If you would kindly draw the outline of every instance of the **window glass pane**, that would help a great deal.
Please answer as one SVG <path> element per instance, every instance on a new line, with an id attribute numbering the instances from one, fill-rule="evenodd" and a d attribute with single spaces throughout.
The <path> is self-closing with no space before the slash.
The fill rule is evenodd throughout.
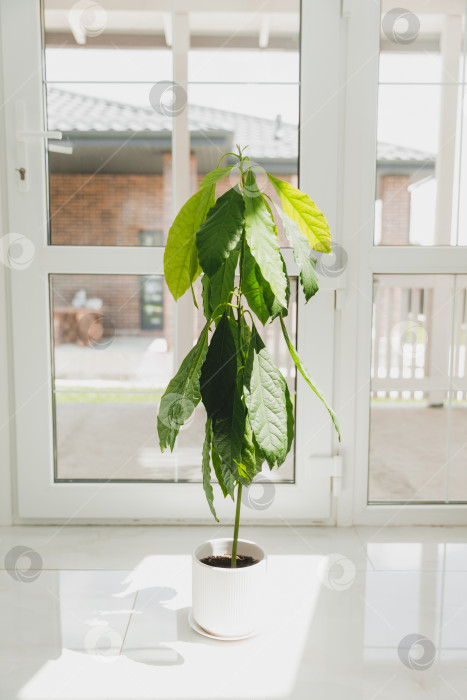
<path id="1" fill-rule="evenodd" d="M 58 479 L 111 479 L 129 478 L 176 479 L 179 454 L 171 460 L 162 458 L 157 441 L 155 420 L 159 400 L 174 370 L 175 305 L 162 276 L 53 274 L 51 280 L 55 380 L 54 401 L 57 453 L 56 474 Z"/>
<path id="2" fill-rule="evenodd" d="M 380 83 L 454 83 L 462 81 L 464 66 L 463 36 L 465 13 L 465 3 L 461 0 L 457 4 L 456 10 L 451 6 L 443 13 L 443 3 L 428 3 L 424 0 L 416 0 L 410 3 L 410 9 L 403 8 L 388 0 L 381 1 L 380 68 Z M 449 71 L 443 70 L 443 56 L 447 50 L 452 50 L 450 57 Z M 455 46 L 446 47 L 449 42 Z"/>
<path id="3" fill-rule="evenodd" d="M 55 376 L 53 407 L 54 411 L 56 450 L 56 479 L 61 480 L 133 480 L 200 481 L 200 458 L 204 434 L 205 411 L 201 404 L 181 430 L 173 453 L 160 453 L 156 430 L 156 418 L 160 399 L 175 370 L 174 347 L 175 340 L 176 306 L 162 276 L 55 274 L 50 276 L 53 329 L 53 357 Z M 277 323 L 263 328 L 261 334 L 275 362 L 286 378 L 293 402 L 296 394 L 296 374 Z M 297 278 L 291 279 L 291 303 L 286 323 L 292 342 L 296 343 L 297 307 Z M 294 480 L 294 447 L 280 471 L 267 472 L 268 478 L 285 482 Z M 197 338 L 204 322 L 200 313 L 193 313 L 193 341 Z M 196 282 L 195 290 L 198 297 L 200 284 Z"/>
<path id="4" fill-rule="evenodd" d="M 373 398 L 371 405 L 371 416 L 369 502 L 383 502 L 432 501 L 441 502 L 445 500 L 448 450 L 448 417 L 449 411 L 447 395 L 441 407 L 430 406 L 426 399 L 404 398 L 403 394 L 413 396 L 415 392 L 397 392 L 403 395 L 398 399 L 391 399 L 391 392 L 384 392 L 388 398 Z"/>
<path id="5" fill-rule="evenodd" d="M 412 3 L 408 11 L 383 0 L 381 12 L 381 38 L 378 109 L 378 134 L 376 176 L 376 221 L 374 241 L 376 245 L 456 245 L 458 241 L 458 220 L 460 164 L 462 129 L 463 75 L 464 71 L 463 48 L 465 9 L 463 3 L 459 3 L 458 12 L 442 14 L 440 4 L 436 9 L 423 1 Z"/>
<path id="6" fill-rule="evenodd" d="M 465 195 L 467 188 L 467 84 L 464 84 L 462 92 L 462 132 L 463 136 L 461 146 L 460 172 L 459 201 L 458 241 L 458 245 L 467 246 L 467 199 Z"/>
<path id="7" fill-rule="evenodd" d="M 226 11 L 222 11 L 222 6 L 219 2 L 214 11 L 201 12 L 197 11 L 190 12 L 189 17 L 191 40 L 191 49 L 189 55 L 189 82 L 240 82 L 299 82 L 299 52 L 300 4 L 298 0 L 290 0 L 280 4 L 268 1 L 251 5 L 251 12 L 238 11 L 234 4 L 225 5 Z"/>
<path id="8" fill-rule="evenodd" d="M 298 32 L 299 14 L 298 11 L 293 21 L 297 26 L 297 31 L 290 39 L 286 38 L 284 42 L 290 48 L 282 50 L 260 49 L 257 38 L 255 49 L 232 50 L 226 46 L 222 51 L 209 49 L 199 50 L 191 50 L 189 54 L 189 79 L 190 83 L 215 82 L 237 83 L 240 81 L 262 83 L 275 83 L 298 84 L 299 80 L 299 51 Z"/>
<path id="9" fill-rule="evenodd" d="M 165 386 L 173 370 L 173 349 L 174 341 L 175 305 L 162 276 L 55 274 L 51 276 L 53 307 L 55 389 L 94 390 L 98 386 L 105 389 L 129 390 L 134 389 L 155 390 Z"/>
<path id="10" fill-rule="evenodd" d="M 382 47 L 380 55 L 379 72 L 379 79 L 381 84 L 390 83 L 400 84 L 413 83 L 419 84 L 432 83 L 440 83 L 442 75 L 441 68 L 441 58 L 438 45 L 438 51 L 426 52 L 417 52 L 414 50 L 408 53 L 396 48 L 397 45 L 392 46 L 387 38 Z"/>
<path id="11" fill-rule="evenodd" d="M 224 131 L 230 134 L 230 144 L 235 136 L 240 136 L 242 141 L 249 138 L 251 142 L 245 143 L 252 156 L 270 157 L 297 158 L 299 91 L 298 85 L 275 84 L 265 85 L 228 85 L 223 83 L 190 85 L 188 93 L 189 104 L 191 108 L 190 121 L 205 131 L 213 130 Z"/>
<path id="12" fill-rule="evenodd" d="M 434 501 L 439 502 L 463 500 L 467 499 L 467 473 L 465 469 L 465 444 L 467 392 L 466 373 L 466 309 L 467 277 L 452 275 L 379 275 L 374 276 L 371 391 L 369 501 Z"/>
<path id="13" fill-rule="evenodd" d="M 171 118 L 156 113 L 151 107 L 148 98 L 151 85 L 130 86 L 75 84 L 71 87 L 61 84 L 48 87 L 47 93 L 48 115 L 48 129 L 62 131 L 62 141 L 49 141 L 49 186 L 50 236 L 52 245 L 164 245 L 172 215 Z M 142 236 L 142 231 L 157 230 L 162 234 L 152 239 Z"/>
<path id="14" fill-rule="evenodd" d="M 457 104 L 462 88 L 455 86 L 434 86 L 382 85 L 379 90 L 376 198 L 379 203 L 381 229 L 376 233 L 375 243 L 383 245 L 451 245 L 456 243 L 457 219 L 460 132 L 456 113 L 452 125 L 447 130 L 447 140 L 440 144 L 440 103 L 442 95 Z M 443 168 L 448 157 L 452 158 L 453 176 L 449 192 L 437 185 L 439 178 L 436 171 L 437 163 Z"/>
<path id="15" fill-rule="evenodd" d="M 177 100 L 184 106 L 189 101 L 189 124 L 192 153 L 191 190 L 196 188 L 195 172 L 202 175 L 217 165 L 221 153 L 234 149 L 236 143 L 249 147 L 250 157 L 277 175 L 296 182 L 298 174 L 299 49 L 300 10 L 298 0 L 280 5 L 269 2 L 253 5 L 248 12 L 241 8 L 216 6 L 215 11 L 187 11 L 187 5 L 156 3 L 149 9 L 111 0 L 95 5 L 45 0 L 45 65 L 48 129 L 62 131 L 63 139 L 48 141 L 50 232 L 51 244 L 84 245 L 139 245 L 139 229 L 161 229 L 165 237 L 173 217 L 171 157 L 173 123 L 179 113 L 169 101 L 173 95 L 170 82 L 174 78 L 172 62 L 173 14 L 175 10 L 181 36 L 187 30 L 186 64 L 180 46 L 176 55 L 182 82 L 178 87 Z M 289 244 L 278 225 L 282 245 Z"/>
<path id="16" fill-rule="evenodd" d="M 154 3 L 151 7 L 105 0 L 94 8 L 62 0 L 44 0 L 47 129 L 61 131 L 63 138 L 48 141 L 50 243 L 54 245 L 164 246 L 173 215 L 172 134 L 177 115 L 166 99 L 165 87 L 172 79 L 173 11 L 179 20 L 178 30 L 188 29 L 185 82 L 179 88 L 185 94 L 190 135 L 190 190 L 194 191 L 205 173 L 216 166 L 222 152 L 247 145 L 253 162 L 298 185 L 299 32 L 300 12 L 298 0 L 278 6 L 274 1 L 253 5 L 246 11 L 216 6 L 214 11 L 187 12 L 187 4 Z M 123 459 L 123 479 L 199 480 L 199 460 L 205 411 L 199 406 L 190 423 L 182 429 L 175 453 L 168 459 L 159 454 L 154 421 L 158 400 L 174 370 L 175 306 L 161 275 L 51 275 L 54 330 L 55 393 L 54 404 L 57 445 L 57 478 L 115 479 L 114 470 Z M 91 448 L 98 436 L 118 432 L 122 415 L 129 420 L 120 432 L 130 452 L 108 457 Z M 282 340 L 270 328 L 266 328 L 267 344 L 295 394 L 295 372 L 287 363 Z M 296 338 L 296 280 L 292 282 L 291 310 L 287 321 L 292 339 Z M 280 480 L 294 480 L 294 454 L 280 472 Z M 275 200 L 276 196 L 258 169 L 258 184 Z M 81 424 L 80 447 L 69 441 Z M 130 431 L 137 413 L 141 413 L 140 430 Z M 150 446 L 142 459 L 139 445 L 148 438 Z M 155 99 L 154 86 L 163 83 L 161 99 Z M 218 195 L 232 184 L 228 179 L 218 185 Z M 289 245 L 278 222 L 281 245 Z M 178 63 L 184 75 L 183 57 L 178 53 Z"/>
<path id="17" fill-rule="evenodd" d="M 162 3 L 153 3 L 144 7 L 128 0 L 123 3 L 112 0 L 101 0 L 97 2 L 74 2 L 70 0 L 43 0 L 45 37 L 45 68 L 47 81 L 145 81 L 170 80 L 172 76 L 172 60 L 170 47 L 166 40 L 171 37 L 172 16 L 170 10 L 162 12 Z"/>

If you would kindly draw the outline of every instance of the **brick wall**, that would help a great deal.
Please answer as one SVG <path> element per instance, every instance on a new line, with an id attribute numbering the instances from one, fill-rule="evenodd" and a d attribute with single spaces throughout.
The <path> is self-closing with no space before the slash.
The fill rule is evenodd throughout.
<path id="1" fill-rule="evenodd" d="M 164 224 L 165 207 L 170 206 L 170 192 L 164 192 L 164 175 L 78 174 L 67 174 L 56 173 L 50 175 L 51 238 L 53 244 L 76 245 L 139 245 L 139 230 L 154 229 L 166 230 Z"/>
<path id="2" fill-rule="evenodd" d="M 381 245 L 409 245 L 410 221 L 410 200 L 411 196 L 409 191 L 410 177 L 402 175 L 387 175 L 381 177 L 380 184 L 380 191 L 379 195 L 382 202 L 382 216 Z"/>

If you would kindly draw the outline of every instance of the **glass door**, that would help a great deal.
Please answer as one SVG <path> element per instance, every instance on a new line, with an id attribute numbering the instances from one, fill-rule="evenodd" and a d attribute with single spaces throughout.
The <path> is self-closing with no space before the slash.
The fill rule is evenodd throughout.
<path id="1" fill-rule="evenodd" d="M 367 53 L 366 86 L 361 82 L 352 88 L 360 101 L 361 119 L 367 129 L 366 142 L 358 142 L 364 153 L 363 166 L 367 194 L 375 184 L 373 204 L 367 197 L 360 221 L 360 250 L 369 264 L 362 264 L 355 282 L 359 292 L 359 326 L 362 352 L 359 359 L 356 464 L 356 497 L 353 505 L 357 521 L 368 523 L 465 522 L 467 507 L 467 468 L 465 445 L 467 423 L 465 353 L 466 305 L 465 270 L 466 260 L 465 211 L 466 127 L 465 74 L 465 1 L 454 2 L 448 6 L 433 0 L 412 2 L 404 10 L 385 0 L 373 11 L 359 31 L 372 31 L 362 50 Z M 352 23 L 364 12 L 362 3 L 356 3 Z M 368 133 L 377 137 L 370 148 Z"/>
<path id="2" fill-rule="evenodd" d="M 201 406 L 181 432 L 175 452 L 160 454 L 155 428 L 158 402 L 178 364 L 197 337 L 201 322 L 187 298 L 175 304 L 163 279 L 163 257 L 167 231 L 176 212 L 223 153 L 247 144 L 251 160 L 295 184 L 299 181 L 300 7 L 298 2 L 252 3 L 233 8 L 219 3 L 153 3 L 151 10 L 135 2 L 88 4 L 45 0 L 42 6 L 21 1 L 3 6 L 5 69 L 9 172 L 10 225 L 33 251 L 26 265 L 11 270 L 15 374 L 19 515 L 28 518 L 147 518 L 157 520 L 210 519 L 199 483 L 202 436 Z M 267 500 L 268 518 L 318 519 L 331 517 L 330 474 L 322 460 L 330 460 L 334 446 L 327 428 L 311 442 L 307 421 L 316 414 L 317 434 L 326 418 L 319 405 L 309 408 L 278 333 L 272 327 L 264 330 L 267 344 L 286 377 L 296 405 L 297 440 L 288 462 L 280 471 L 263 473 L 244 519 L 264 519 L 263 506 Z M 309 344 L 311 315 L 298 298 L 294 282 L 288 323 L 291 336 L 308 363 L 332 355 L 334 290 L 323 288 L 312 318 L 330 317 L 330 332 L 321 343 Z M 220 516 L 231 519 L 233 507 L 217 493 Z M 332 395 L 331 369 L 324 366 L 325 390 Z M 298 274 L 289 251 L 283 250 L 290 274 Z M 318 455 L 319 468 L 313 471 L 312 460 Z M 305 188 L 309 172 L 302 167 Z"/>

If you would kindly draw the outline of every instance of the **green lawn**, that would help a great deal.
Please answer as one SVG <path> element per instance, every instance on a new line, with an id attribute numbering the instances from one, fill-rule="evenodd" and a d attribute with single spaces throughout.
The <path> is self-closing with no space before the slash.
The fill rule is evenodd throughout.
<path id="1" fill-rule="evenodd" d="M 101 390 L 97 391 L 92 388 L 81 387 L 79 388 L 68 388 L 65 390 L 60 390 L 55 393 L 55 398 L 57 403 L 149 403 L 154 404 L 159 402 L 164 390 L 160 390 L 131 392 L 131 389 L 127 391 L 109 391 Z"/>

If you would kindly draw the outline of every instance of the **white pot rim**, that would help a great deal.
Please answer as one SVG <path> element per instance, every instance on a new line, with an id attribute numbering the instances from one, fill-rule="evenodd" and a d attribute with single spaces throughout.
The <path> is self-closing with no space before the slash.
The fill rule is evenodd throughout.
<path id="1" fill-rule="evenodd" d="M 266 561 L 267 557 L 266 553 L 262 547 L 257 543 L 251 540 L 242 539 L 238 539 L 238 545 L 243 544 L 254 545 L 261 553 L 261 558 L 256 563 L 246 567 L 225 568 L 221 567 L 214 567 L 203 563 L 199 558 L 198 551 L 208 543 L 229 543 L 233 542 L 233 537 L 228 537 L 226 538 L 214 538 L 203 542 L 196 547 L 192 554 L 192 560 L 200 566 L 210 570 L 212 572 L 216 572 L 216 574 L 229 575 L 229 573 L 237 575 L 244 571 L 251 570 Z"/>

